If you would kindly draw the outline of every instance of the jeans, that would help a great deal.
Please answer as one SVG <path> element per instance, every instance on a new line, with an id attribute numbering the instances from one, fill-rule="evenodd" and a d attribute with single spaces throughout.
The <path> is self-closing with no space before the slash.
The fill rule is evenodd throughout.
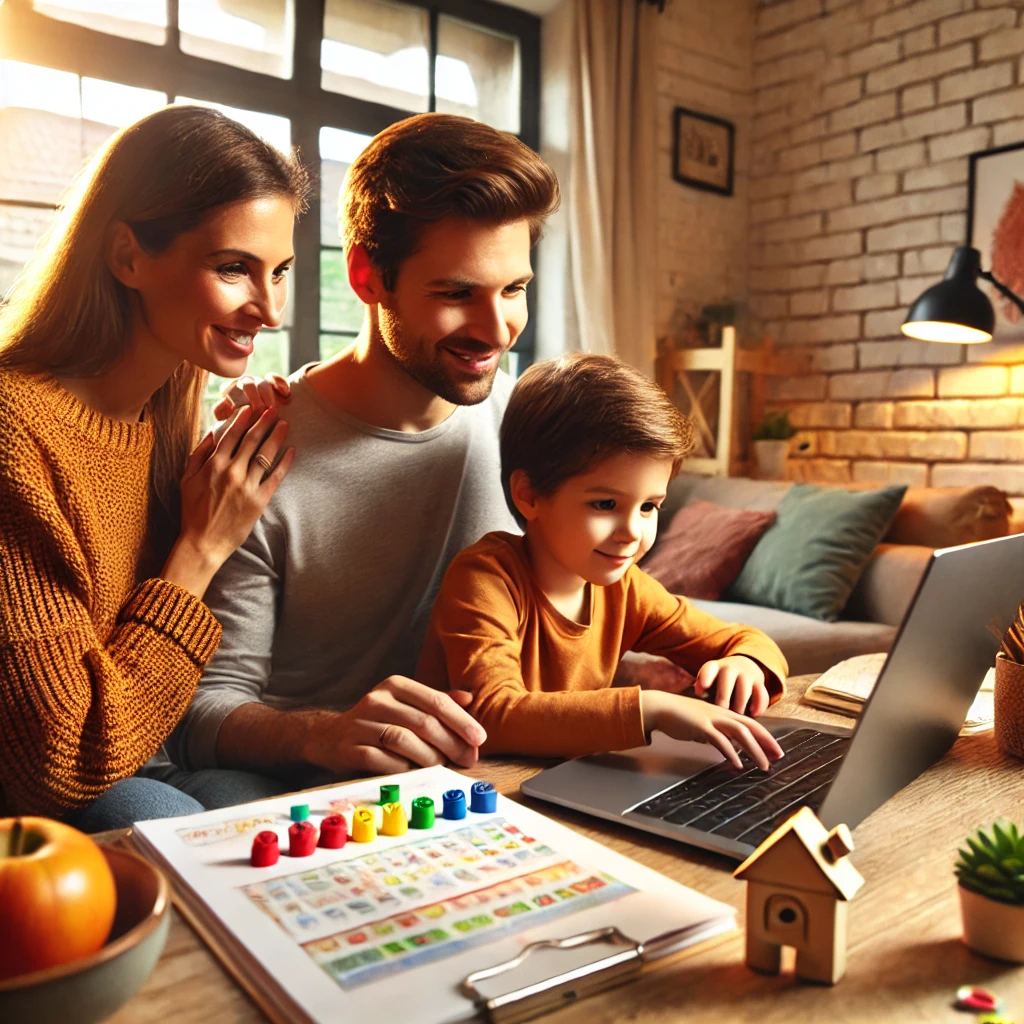
<path id="1" fill-rule="evenodd" d="M 269 798 L 289 792 L 297 788 L 278 779 L 249 772 L 225 769 L 206 769 L 190 772 L 169 764 L 141 768 L 139 774 L 151 781 L 157 780 L 196 800 L 206 809 L 217 809 Z"/>
<path id="2" fill-rule="evenodd" d="M 206 809 L 199 801 L 167 784 L 153 779 L 133 776 L 116 783 L 89 805 L 65 816 L 64 822 L 84 832 L 89 833 L 130 827 L 137 821 L 191 814 Z"/>

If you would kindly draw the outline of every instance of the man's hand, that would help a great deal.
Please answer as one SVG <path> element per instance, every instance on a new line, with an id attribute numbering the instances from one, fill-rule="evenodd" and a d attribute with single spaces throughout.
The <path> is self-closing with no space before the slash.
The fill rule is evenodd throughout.
<path id="1" fill-rule="evenodd" d="M 254 421 L 268 409 L 275 410 L 290 397 L 290 385 L 284 377 L 276 373 L 271 373 L 259 381 L 248 375 L 226 385 L 222 392 L 222 397 L 213 409 L 214 417 L 219 421 L 227 420 L 239 408 L 249 404 L 254 414 Z"/>
<path id="2" fill-rule="evenodd" d="M 317 716 L 305 742 L 304 760 L 338 774 L 355 771 L 387 774 L 452 762 L 470 768 L 478 760 L 478 749 L 486 740 L 485 730 L 462 707 L 471 703 L 472 695 L 466 691 L 442 692 L 403 676 L 391 676 L 368 693 L 352 708 L 344 712 L 327 712 Z"/>
<path id="3" fill-rule="evenodd" d="M 636 652 L 627 652 L 623 657 L 616 672 L 613 682 L 614 686 L 638 686 L 646 690 L 659 690 L 678 694 L 691 687 L 694 682 L 693 676 L 684 669 L 663 657 Z"/>
<path id="4" fill-rule="evenodd" d="M 702 696 L 715 687 L 714 703 L 723 708 L 730 708 L 735 712 L 758 716 L 768 707 L 770 698 L 767 690 L 764 670 L 753 660 L 741 655 L 735 655 L 704 663 L 698 673 L 694 686 L 696 696 Z"/>

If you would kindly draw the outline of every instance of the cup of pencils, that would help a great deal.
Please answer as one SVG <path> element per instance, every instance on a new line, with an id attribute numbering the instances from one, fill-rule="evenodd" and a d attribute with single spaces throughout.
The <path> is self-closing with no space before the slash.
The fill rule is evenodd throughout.
<path id="1" fill-rule="evenodd" d="M 1019 608 L 1014 621 L 1006 632 L 996 658 L 994 696 L 994 729 L 997 743 L 1003 751 L 1016 757 L 1024 759 L 1024 603 Z"/>

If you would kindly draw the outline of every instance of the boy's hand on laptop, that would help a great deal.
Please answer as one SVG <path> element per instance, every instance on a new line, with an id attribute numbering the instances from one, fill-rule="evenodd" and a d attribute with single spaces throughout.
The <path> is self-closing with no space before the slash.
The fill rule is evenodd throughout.
<path id="1" fill-rule="evenodd" d="M 726 708 L 689 697 L 657 691 L 641 691 L 641 705 L 646 732 L 658 730 L 676 739 L 703 742 L 713 745 L 737 768 L 743 768 L 736 747 L 748 755 L 760 769 L 767 771 L 771 761 L 781 758 L 784 752 L 776 740 L 760 723 Z"/>
<path id="2" fill-rule="evenodd" d="M 452 762 L 470 768 L 478 759 L 479 746 L 486 741 L 485 729 L 460 706 L 471 702 L 472 694 L 462 691 L 445 693 L 403 676 L 392 676 L 375 687 L 348 711 L 324 714 L 320 727 L 308 741 L 306 755 L 309 762 L 332 771 L 354 770 L 385 774 Z"/>
<path id="3" fill-rule="evenodd" d="M 694 685 L 695 696 L 702 697 L 715 687 L 714 703 L 723 708 L 730 708 L 736 712 L 758 717 L 769 706 L 770 698 L 767 688 L 764 670 L 753 659 L 740 655 L 734 655 L 707 662 L 699 670 Z"/>

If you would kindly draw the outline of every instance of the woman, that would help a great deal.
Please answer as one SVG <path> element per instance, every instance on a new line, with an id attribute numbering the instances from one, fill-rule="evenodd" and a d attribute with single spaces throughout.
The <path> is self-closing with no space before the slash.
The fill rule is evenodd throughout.
<path id="1" fill-rule="evenodd" d="M 220 627 L 201 600 L 213 574 L 247 535 L 291 465 L 294 452 L 283 448 L 287 427 L 270 409 L 257 417 L 241 408 L 221 433 L 196 444 L 207 372 L 233 377 L 243 372 L 259 328 L 281 324 L 295 217 L 305 208 L 309 179 L 300 164 L 214 110 L 183 106 L 166 108 L 117 133 L 80 174 L 43 249 L 22 274 L 0 311 L 0 813 L 46 813 L 92 831 L 202 808 L 198 802 L 158 781 L 132 776 L 158 749 L 185 710 L 220 637 Z"/>

